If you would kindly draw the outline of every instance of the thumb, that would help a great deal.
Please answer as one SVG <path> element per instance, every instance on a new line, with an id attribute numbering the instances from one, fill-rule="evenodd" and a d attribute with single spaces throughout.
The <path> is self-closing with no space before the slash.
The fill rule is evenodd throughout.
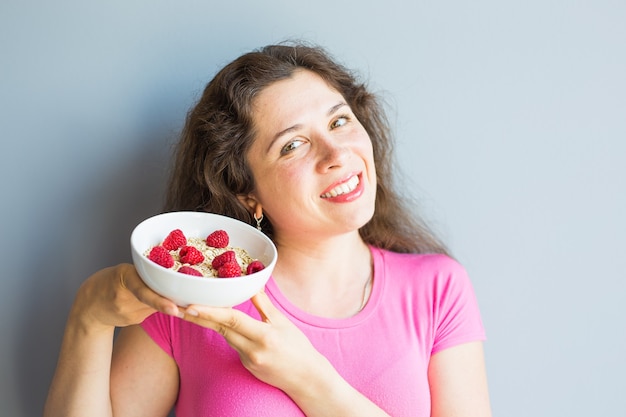
<path id="1" fill-rule="evenodd" d="M 251 297 L 251 301 L 257 310 L 260 314 L 262 321 L 270 323 L 278 318 L 282 316 L 278 309 L 274 306 L 264 290 L 263 290 Z"/>

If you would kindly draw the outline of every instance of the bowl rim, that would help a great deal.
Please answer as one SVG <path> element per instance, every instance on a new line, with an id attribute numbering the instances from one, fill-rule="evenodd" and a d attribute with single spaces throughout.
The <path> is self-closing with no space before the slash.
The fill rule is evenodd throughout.
<path id="1" fill-rule="evenodd" d="M 244 281 L 258 276 L 263 270 L 237 277 L 231 277 L 225 278 L 210 276 L 197 276 L 181 273 L 170 268 L 166 268 L 156 263 L 149 260 L 137 247 L 136 240 L 141 228 L 145 226 L 156 218 L 192 215 L 200 217 L 208 216 L 220 218 L 239 226 L 245 226 L 244 229 L 249 228 L 249 231 L 261 238 L 269 244 L 272 254 L 272 259 L 268 265 L 265 265 L 264 269 L 269 267 L 275 265 L 278 255 L 277 249 L 273 241 L 267 235 L 245 222 L 235 218 L 216 213 L 184 210 L 186 211 L 175 211 L 160 213 L 144 219 L 136 225 L 131 233 L 130 238 L 131 250 L 142 259 L 151 262 L 149 265 L 153 265 L 162 271 L 171 274 L 176 274 L 175 277 L 179 279 L 182 278 L 194 281 Z"/>

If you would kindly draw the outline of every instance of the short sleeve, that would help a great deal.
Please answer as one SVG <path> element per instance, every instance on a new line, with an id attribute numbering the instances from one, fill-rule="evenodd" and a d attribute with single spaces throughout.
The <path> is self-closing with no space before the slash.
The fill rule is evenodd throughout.
<path id="1" fill-rule="evenodd" d="M 454 260 L 447 258 L 446 266 L 438 270 L 433 289 L 434 302 L 433 306 L 434 320 L 434 340 L 431 354 L 456 345 L 469 342 L 485 340 L 485 332 L 474 290 L 466 270 Z"/>
<path id="2" fill-rule="evenodd" d="M 141 326 L 152 339 L 159 346 L 169 355 L 173 357 L 172 332 L 172 317 L 169 316 L 162 313 L 156 312 L 145 319 L 141 324 Z"/>

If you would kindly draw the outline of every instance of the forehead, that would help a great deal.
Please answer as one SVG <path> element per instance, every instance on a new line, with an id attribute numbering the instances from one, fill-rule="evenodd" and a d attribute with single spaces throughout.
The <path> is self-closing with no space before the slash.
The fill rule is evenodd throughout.
<path id="1" fill-rule="evenodd" d="M 253 102 L 255 126 L 259 127 L 270 118 L 275 123 L 280 119 L 284 119 L 284 123 L 297 122 L 308 114 L 319 111 L 328 111 L 328 108 L 344 100 L 342 95 L 318 75 L 312 71 L 301 69 L 295 71 L 291 77 L 275 82 L 263 89 Z"/>

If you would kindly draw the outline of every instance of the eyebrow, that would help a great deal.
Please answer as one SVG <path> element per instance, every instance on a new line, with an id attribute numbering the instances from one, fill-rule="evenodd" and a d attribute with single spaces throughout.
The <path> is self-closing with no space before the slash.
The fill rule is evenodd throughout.
<path id="1" fill-rule="evenodd" d="M 282 136 L 289 133 L 299 130 L 303 126 L 300 124 L 296 124 L 276 133 L 273 137 L 268 147 L 268 150 L 272 148 L 275 142 Z M 342 101 L 333 106 L 329 109 L 326 115 L 328 117 L 332 116 L 335 113 L 341 108 L 348 105 Z"/>

